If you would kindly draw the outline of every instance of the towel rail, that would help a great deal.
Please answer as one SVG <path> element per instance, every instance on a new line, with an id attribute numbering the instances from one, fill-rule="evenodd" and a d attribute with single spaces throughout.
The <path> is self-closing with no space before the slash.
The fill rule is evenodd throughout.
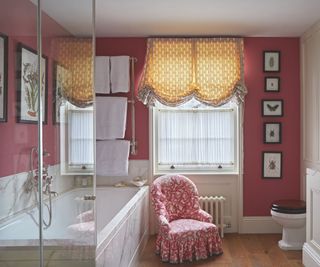
<path id="1" fill-rule="evenodd" d="M 130 105 L 131 103 L 131 123 L 132 137 L 130 143 L 130 152 L 132 155 L 136 155 L 137 153 L 137 148 L 135 120 L 135 102 L 136 104 L 135 97 L 135 87 L 134 89 L 135 76 L 134 71 L 135 73 L 135 66 L 134 64 L 139 60 L 135 57 L 130 57 L 130 83 L 131 99 L 127 101 Z M 96 96 L 108 96 L 108 95 L 100 93 L 96 93 Z"/>
<path id="2" fill-rule="evenodd" d="M 130 57 L 131 66 L 130 68 L 131 72 L 130 77 L 130 84 L 131 96 L 131 100 L 129 101 L 131 105 L 131 120 L 132 132 L 132 136 L 130 144 L 130 152 L 132 155 L 136 155 L 137 153 L 137 143 L 135 135 L 135 89 L 134 85 L 135 79 L 134 70 L 135 72 L 135 67 L 134 65 L 136 61 L 137 63 L 137 59 L 133 57 Z"/>

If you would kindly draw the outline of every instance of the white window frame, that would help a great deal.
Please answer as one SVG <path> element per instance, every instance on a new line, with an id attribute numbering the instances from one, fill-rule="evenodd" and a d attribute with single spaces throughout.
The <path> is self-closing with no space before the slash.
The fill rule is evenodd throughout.
<path id="1" fill-rule="evenodd" d="M 223 166 L 222 169 L 217 166 L 188 168 L 189 167 L 170 169 L 170 166 L 163 167 L 159 167 L 158 162 L 158 146 L 157 142 L 158 138 L 157 119 L 157 111 L 158 107 L 152 107 L 149 109 L 150 141 L 150 155 L 152 155 L 152 169 L 154 175 L 160 175 L 168 173 L 198 174 L 214 174 L 212 175 L 229 174 L 233 175 L 235 174 L 239 174 L 239 156 L 240 142 L 239 138 L 240 128 L 240 107 L 236 104 L 231 103 L 231 107 L 220 107 L 219 109 L 233 108 L 235 118 L 234 121 L 235 125 L 234 126 L 234 165 L 229 167 Z"/>
<path id="2" fill-rule="evenodd" d="M 68 131 L 69 127 L 68 122 L 68 116 L 69 112 L 75 111 L 80 112 L 92 112 L 93 117 L 93 107 L 79 108 L 75 106 L 68 102 L 66 102 L 60 106 L 60 167 L 62 175 L 94 175 L 94 164 L 84 165 L 70 165 L 69 162 L 69 141 L 68 143 L 69 138 Z"/>

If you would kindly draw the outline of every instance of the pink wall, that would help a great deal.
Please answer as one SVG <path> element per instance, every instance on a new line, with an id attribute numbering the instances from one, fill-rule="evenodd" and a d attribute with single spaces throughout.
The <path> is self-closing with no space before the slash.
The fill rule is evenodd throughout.
<path id="1" fill-rule="evenodd" d="M 245 68 L 245 81 L 249 92 L 246 98 L 244 124 L 244 216 L 269 216 L 269 207 L 273 200 L 284 198 L 299 198 L 300 148 L 300 108 L 299 99 L 300 95 L 299 66 L 299 38 L 244 38 Z M 135 89 L 137 91 L 138 81 L 142 71 L 146 48 L 146 38 L 98 38 L 96 44 L 97 55 L 128 55 L 137 57 Z M 264 93 L 264 77 L 268 74 L 262 73 L 263 50 L 281 50 L 281 72 L 275 75 L 281 77 L 281 89 L 279 93 Z M 149 159 L 148 148 L 148 109 L 138 102 L 136 108 L 137 122 L 138 155 L 132 159 Z M 283 179 L 262 179 L 262 151 L 283 151 Z M 278 118 L 266 118 L 261 116 L 261 100 L 267 98 L 284 99 L 284 117 Z M 275 145 L 263 144 L 263 122 L 282 122 L 282 144 Z M 128 121 L 126 138 L 130 139 L 130 114 L 128 114 Z"/>
<path id="2" fill-rule="evenodd" d="M 263 216 L 270 215 L 269 209 L 272 201 L 285 198 L 294 198 L 299 199 L 300 181 L 299 175 L 300 173 L 300 85 L 299 38 L 244 38 L 245 66 L 245 81 L 249 92 L 246 98 L 245 106 L 244 125 L 244 216 Z M 263 50 L 280 50 L 281 54 L 281 68 L 280 73 L 275 75 L 280 77 L 280 93 L 268 93 L 264 92 L 264 77 L 268 75 L 273 77 L 273 74 L 267 74 L 262 72 L 263 58 Z M 262 179 L 262 151 L 283 151 L 282 179 Z M 261 99 L 284 99 L 284 116 L 279 118 L 261 117 Z M 274 122 L 282 122 L 282 144 L 263 144 L 263 122 Z"/>
<path id="3" fill-rule="evenodd" d="M 1 6 L 0 13 L 0 31 L 8 36 L 8 118 L 6 123 L 0 123 L 0 177 L 29 170 L 29 154 L 32 146 L 37 146 L 37 125 L 33 124 L 16 123 L 16 101 L 17 81 L 16 77 L 17 63 L 17 44 L 20 42 L 36 51 L 36 8 L 31 2 L 23 0 L 10 0 L 3 3 L 6 6 Z M 52 84 L 53 60 L 51 56 L 50 38 L 54 36 L 68 35 L 68 33 L 59 25 L 46 15 L 43 15 L 43 29 L 46 33 L 46 37 L 43 41 L 43 52 L 48 58 L 48 95 L 47 118 L 47 123 L 44 127 L 44 147 L 52 155 L 44 161 L 49 164 L 56 164 L 58 161 L 58 145 L 59 127 L 52 124 L 52 89 Z"/>

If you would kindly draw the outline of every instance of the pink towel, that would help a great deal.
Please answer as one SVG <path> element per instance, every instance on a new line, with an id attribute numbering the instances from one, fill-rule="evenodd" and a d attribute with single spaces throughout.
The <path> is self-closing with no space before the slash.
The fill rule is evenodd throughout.
<path id="1" fill-rule="evenodd" d="M 79 223 L 86 222 L 94 221 L 94 215 L 93 210 L 89 210 L 87 211 L 82 213 L 77 216 L 77 220 Z"/>
<path id="2" fill-rule="evenodd" d="M 69 231 L 73 232 L 74 233 L 94 233 L 95 228 L 95 224 L 94 221 L 88 221 L 90 222 L 86 222 L 75 224 L 70 225 L 67 227 Z"/>

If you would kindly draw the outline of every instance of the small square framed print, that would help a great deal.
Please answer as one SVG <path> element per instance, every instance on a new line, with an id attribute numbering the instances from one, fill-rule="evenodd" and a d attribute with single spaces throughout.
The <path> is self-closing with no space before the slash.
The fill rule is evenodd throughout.
<path id="1" fill-rule="evenodd" d="M 277 122 L 266 122 L 268 123 L 264 123 L 264 143 L 267 144 L 280 144 L 281 142 L 281 123 Z"/>
<path id="2" fill-rule="evenodd" d="M 265 92 L 279 92 L 280 90 L 280 77 L 265 77 Z"/>
<path id="3" fill-rule="evenodd" d="M 262 154 L 262 165 L 263 163 L 262 176 L 264 178 L 277 179 L 282 178 L 282 152 L 275 152 L 263 151 Z"/>
<path id="4" fill-rule="evenodd" d="M 266 72 L 280 72 L 280 51 L 264 51 L 263 54 L 263 71 Z"/>
<path id="5" fill-rule="evenodd" d="M 274 100 L 269 99 L 267 100 L 262 100 L 262 116 L 269 117 L 282 117 L 283 115 L 283 100 L 274 99 Z"/>

